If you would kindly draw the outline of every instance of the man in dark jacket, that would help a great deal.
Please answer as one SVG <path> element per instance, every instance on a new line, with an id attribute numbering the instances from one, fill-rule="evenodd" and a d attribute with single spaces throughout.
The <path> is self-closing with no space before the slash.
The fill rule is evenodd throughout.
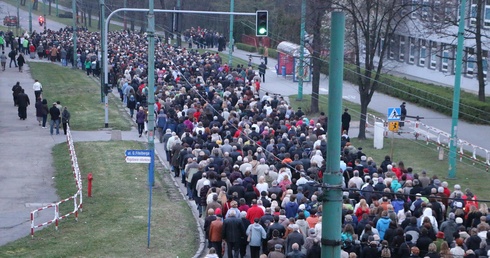
<path id="1" fill-rule="evenodd" d="M 27 118 L 27 114 L 26 110 L 28 105 L 30 105 L 30 101 L 28 96 L 29 95 L 25 94 L 24 89 L 21 89 L 20 92 L 17 97 L 18 113 L 18 115 L 21 120 L 25 120 Z"/>
<path id="2" fill-rule="evenodd" d="M 52 107 L 49 109 L 49 113 L 51 118 L 50 123 L 50 134 L 53 135 L 53 127 L 56 127 L 56 134 L 59 135 L 60 114 L 60 111 L 56 105 L 58 104 L 55 102 L 54 102 Z"/>
<path id="3" fill-rule="evenodd" d="M 224 220 L 223 225 L 222 234 L 222 238 L 227 242 L 228 257 L 233 258 L 238 258 L 240 253 L 240 243 L 241 239 L 245 234 L 245 229 L 243 226 L 241 219 L 238 218 L 234 210 L 231 210 L 228 218 Z"/>
<path id="4" fill-rule="evenodd" d="M 17 97 L 20 93 L 22 89 L 21 85 L 20 87 L 20 82 L 17 82 L 12 88 L 12 93 L 14 102 L 14 106 L 17 106 Z"/>

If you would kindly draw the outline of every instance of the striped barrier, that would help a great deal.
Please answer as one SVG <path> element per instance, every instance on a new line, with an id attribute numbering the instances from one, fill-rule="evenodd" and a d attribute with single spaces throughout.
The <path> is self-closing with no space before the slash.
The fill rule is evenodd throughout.
<path id="1" fill-rule="evenodd" d="M 78 211 L 82 211 L 83 202 L 82 187 L 82 180 L 73 141 L 69 125 L 67 125 L 67 145 L 68 145 L 71 164 L 75 185 L 77 189 L 76 193 L 72 196 L 52 204 L 39 208 L 35 210 L 30 213 L 31 225 L 31 237 L 34 237 L 34 233 L 36 228 L 40 228 L 54 223 L 57 231 L 58 229 L 59 221 L 68 217 L 74 215 L 76 221 L 78 221 Z M 50 220 L 36 225 L 35 220 L 36 214 L 40 212 L 49 209 L 54 209 L 54 214 L 53 219 Z M 63 215 L 60 215 L 60 207 L 63 203 L 67 203 L 73 201 L 73 210 Z"/>
<path id="2" fill-rule="evenodd" d="M 425 124 L 416 120 L 404 120 L 405 128 L 410 129 L 406 133 L 413 134 L 415 138 L 424 137 L 427 145 L 430 143 L 434 143 L 439 148 L 448 148 L 451 137 L 451 134 L 434 127 Z M 466 158 L 472 161 L 473 165 L 478 163 L 486 167 L 486 171 L 488 172 L 490 167 L 490 151 L 484 148 L 468 142 L 467 140 L 458 139 L 457 144 L 458 153 L 460 161 Z M 374 126 L 374 123 L 379 121 L 385 124 L 384 134 L 386 138 L 388 135 L 388 123 L 384 119 L 368 113 L 366 119 L 366 123 L 370 126 Z M 471 153 L 471 154 L 465 153 L 465 150 Z M 483 160 L 478 158 L 479 155 Z"/>

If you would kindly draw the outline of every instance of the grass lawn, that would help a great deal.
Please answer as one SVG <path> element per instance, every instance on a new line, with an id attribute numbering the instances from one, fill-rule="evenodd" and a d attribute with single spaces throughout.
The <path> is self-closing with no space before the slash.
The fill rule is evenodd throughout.
<path id="1" fill-rule="evenodd" d="M 37 79 L 43 84 L 43 97 L 47 99 L 49 107 L 55 101 L 61 101 L 62 106 L 67 106 L 71 114 L 71 118 L 70 123 L 73 130 L 97 130 L 104 127 L 104 106 L 100 101 L 100 84 L 84 74 L 81 70 L 76 70 L 66 67 L 62 67 L 56 64 L 31 62 L 29 64 L 33 79 Z M 111 95 L 109 95 L 109 126 L 114 129 L 125 130 L 130 130 L 131 125 L 127 119 L 120 113 L 118 108 L 120 101 Z"/>
<path id="2" fill-rule="evenodd" d="M 425 141 L 420 140 L 394 139 L 392 161 L 396 162 L 403 161 L 406 167 L 412 167 L 415 172 L 419 173 L 423 170 L 427 170 L 428 176 L 437 175 L 442 181 L 447 180 L 452 189 L 453 184 L 460 184 L 463 190 L 468 187 L 481 199 L 487 200 L 490 195 L 490 188 L 488 188 L 487 183 L 490 178 L 490 174 L 486 172 L 484 167 L 477 165 L 473 166 L 471 161 L 463 159 L 463 162 L 457 161 L 456 180 L 451 180 L 447 179 L 448 171 L 448 163 L 447 150 L 443 161 L 438 160 L 438 152 L 435 145 L 431 144 L 427 145 Z M 381 150 L 374 149 L 372 139 L 362 140 L 355 138 L 350 140 L 354 146 L 363 148 L 363 152 L 372 157 L 379 166 L 386 155 L 391 155 L 391 138 L 384 138 L 384 148 Z"/>
<path id="3" fill-rule="evenodd" d="M 311 113 L 311 95 L 309 94 L 307 95 L 303 95 L 303 99 L 300 101 L 297 100 L 297 95 L 293 95 L 289 96 L 290 103 L 294 110 L 298 110 L 296 109 L 300 106 L 307 116 L 314 117 L 318 117 L 320 113 Z M 344 99 L 342 103 L 342 113 L 344 108 L 348 108 L 353 120 L 358 120 L 360 116 L 360 105 L 346 100 Z M 319 108 L 321 112 L 328 113 L 328 95 L 324 94 L 320 94 L 319 103 Z M 384 115 L 371 109 L 368 109 L 368 113 L 374 114 L 378 117 L 383 117 Z"/>
<path id="4" fill-rule="evenodd" d="M 83 183 L 84 191 L 83 212 L 79 213 L 79 219 L 77 223 L 72 216 L 60 222 L 59 231 L 52 225 L 35 233 L 33 240 L 30 236 L 0 247 L 0 257 L 163 257 L 192 257 L 198 246 L 198 240 L 195 221 L 185 201 L 174 198 L 167 194 L 168 191 L 176 191 L 173 184 L 168 184 L 170 177 L 169 173 L 164 174 L 160 168 L 156 170 L 156 179 L 153 194 L 150 249 L 147 248 L 148 195 L 147 178 L 148 165 L 144 164 L 126 164 L 124 158 L 124 150 L 129 149 L 144 149 L 141 143 L 128 141 L 77 143 L 75 145 L 82 176 L 85 180 L 89 171 L 94 175 L 92 198 L 86 196 L 86 179 Z M 76 192 L 66 142 L 54 147 L 53 153 L 56 176 L 55 184 L 60 198 L 66 198 Z M 74 206 L 68 204 L 60 207 L 60 215 L 66 214 Z"/>

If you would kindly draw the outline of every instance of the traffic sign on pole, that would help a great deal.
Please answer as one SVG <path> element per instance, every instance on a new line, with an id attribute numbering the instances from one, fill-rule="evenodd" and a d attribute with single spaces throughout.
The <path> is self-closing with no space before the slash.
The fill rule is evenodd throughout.
<path id="1" fill-rule="evenodd" d="M 387 117 L 388 122 L 393 121 L 400 121 L 401 119 L 401 108 L 399 107 L 392 108 L 394 107 L 390 108 L 388 108 Z"/>
<path id="2" fill-rule="evenodd" d="M 389 130 L 393 132 L 397 132 L 399 129 L 399 122 L 397 121 L 393 121 L 389 122 L 389 127 L 388 125 Z"/>

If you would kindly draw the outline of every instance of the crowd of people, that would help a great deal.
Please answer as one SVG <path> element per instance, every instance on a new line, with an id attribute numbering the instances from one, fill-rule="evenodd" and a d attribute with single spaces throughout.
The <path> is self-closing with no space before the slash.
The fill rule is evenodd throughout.
<path id="1" fill-rule="evenodd" d="M 219 52 L 175 47 L 158 40 L 155 49 L 155 94 L 156 126 L 160 143 L 164 145 L 166 157 L 173 173 L 187 188 L 187 199 L 195 201 L 202 220 L 209 253 L 206 257 L 243 257 L 249 253 L 251 258 L 320 257 L 322 229 L 322 213 L 323 187 L 320 183 L 326 169 L 327 129 L 328 119 L 323 112 L 318 118 L 311 119 L 300 109 L 294 110 L 284 98 L 259 90 L 255 84 L 262 82 L 256 67 L 230 66 L 222 63 Z M 436 176 L 391 160 L 388 155 L 383 161 L 374 160 L 361 149 L 351 145 L 348 133 L 350 117 L 346 109 L 343 117 L 340 166 L 343 179 L 342 232 L 341 239 L 342 257 L 487 257 L 490 214 L 486 203 L 480 203 L 470 189 L 463 190 L 457 183 L 450 189 L 449 184 Z M 112 83 L 118 88 L 121 99 L 138 125 L 138 132 L 141 137 L 147 130 L 148 82 L 147 44 L 146 35 L 124 30 L 109 32 L 108 56 Z M 68 52 L 64 64 L 71 63 L 84 70 L 97 71 L 99 35 L 80 29 L 76 63 L 69 58 L 71 30 L 67 28 L 56 32 L 50 31 L 30 36 L 36 49 L 57 49 L 54 61 L 63 61 L 62 51 Z M 207 31 L 199 28 L 193 36 L 206 39 Z M 88 58 L 96 62 L 95 68 L 81 65 Z"/>

